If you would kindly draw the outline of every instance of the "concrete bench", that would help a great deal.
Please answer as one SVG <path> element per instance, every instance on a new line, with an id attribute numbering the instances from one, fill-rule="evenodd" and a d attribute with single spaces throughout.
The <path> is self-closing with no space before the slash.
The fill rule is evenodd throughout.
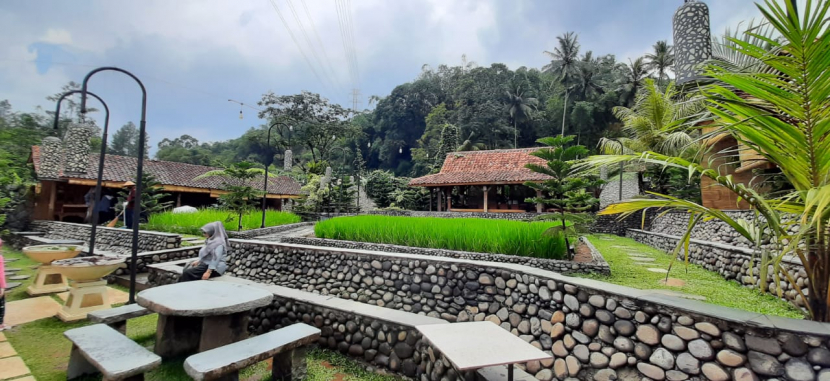
<path id="1" fill-rule="evenodd" d="M 147 315 L 153 312 L 136 304 L 131 304 L 114 308 L 95 311 L 88 313 L 89 320 L 94 323 L 105 324 L 125 335 L 126 335 L 127 321 L 130 319 Z"/>
<path id="2" fill-rule="evenodd" d="M 135 381 L 144 380 L 144 373 L 157 367 L 161 364 L 162 359 L 112 328 L 102 323 L 65 331 L 64 335 L 73 343 L 67 370 L 67 380 L 73 379 L 86 374 L 94 374 L 100 372 L 103 376 L 103 381 L 111 381 L 120 380 Z"/>
<path id="3" fill-rule="evenodd" d="M 28 235 L 24 237 L 34 243 L 38 245 L 84 245 L 87 243 L 83 240 L 67 239 L 52 239 L 40 236 Z"/>
<path id="4" fill-rule="evenodd" d="M 302 323 L 298 323 L 287 327 L 238 342 L 210 350 L 188 357 L 184 364 L 185 372 L 196 381 L 209 380 L 238 381 L 238 372 L 246 367 L 265 360 L 273 357 L 272 379 L 281 381 L 300 380 L 305 376 L 305 361 L 304 350 L 295 350 L 306 345 L 317 342 L 321 334 L 321 330 Z"/>

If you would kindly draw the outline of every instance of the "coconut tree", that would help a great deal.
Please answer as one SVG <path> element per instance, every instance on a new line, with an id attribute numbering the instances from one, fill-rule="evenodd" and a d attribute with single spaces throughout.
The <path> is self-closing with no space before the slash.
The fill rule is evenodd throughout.
<path id="1" fill-rule="evenodd" d="M 781 4 L 772 0 L 767 1 L 758 7 L 766 20 L 782 38 L 778 39 L 762 38 L 755 42 L 733 39 L 736 50 L 760 61 L 775 70 L 771 73 L 759 72 L 734 72 L 717 65 L 708 65 L 705 74 L 716 81 L 703 91 L 708 107 L 714 116 L 713 125 L 764 157 L 768 161 L 777 166 L 794 188 L 790 193 L 777 197 L 765 196 L 744 184 L 692 160 L 650 151 L 639 154 L 594 156 L 584 162 L 593 165 L 607 165 L 624 161 L 636 161 L 684 169 L 708 177 L 746 200 L 764 219 L 772 241 L 782 243 L 773 260 L 776 264 L 775 281 L 786 278 L 814 321 L 830 321 L 830 212 L 830 135 L 830 60 L 830 37 L 827 30 L 829 1 L 808 2 L 803 12 L 797 12 L 792 1 Z M 657 195 L 655 200 L 633 200 L 613 205 L 605 210 L 606 214 L 629 214 L 650 207 L 686 210 L 691 214 L 687 230 L 675 250 L 675 254 L 688 245 L 691 230 L 698 222 L 716 219 L 723 221 L 748 240 L 753 241 L 753 234 L 745 226 L 721 211 L 666 195 Z M 799 259 L 809 280 L 805 286 L 799 286 L 782 259 L 791 254 Z M 779 297 L 784 292 L 778 287 Z"/>
<path id="2" fill-rule="evenodd" d="M 645 55 L 645 57 L 648 62 L 649 69 L 656 73 L 658 78 L 658 82 L 662 83 L 664 77 L 669 78 L 667 73 L 674 63 L 674 58 L 673 47 L 668 44 L 666 40 L 661 40 L 653 45 L 653 52 Z"/>
<path id="3" fill-rule="evenodd" d="M 648 65 L 647 64 L 644 57 L 639 57 L 633 61 L 629 60 L 629 64 L 624 65 L 625 69 L 619 83 L 619 89 L 621 96 L 620 101 L 627 107 L 631 107 L 634 103 L 638 90 L 642 87 L 642 83 L 649 75 Z"/>
<path id="4" fill-rule="evenodd" d="M 564 83 L 571 79 L 576 74 L 579 63 L 579 52 L 580 46 L 578 42 L 578 35 L 574 32 L 569 32 L 557 37 L 558 45 L 553 52 L 545 51 L 543 53 L 551 58 L 551 62 L 543 67 L 541 71 L 556 75 L 559 82 Z"/>
<path id="5" fill-rule="evenodd" d="M 524 96 L 524 94 L 518 87 L 515 92 L 507 92 L 507 110 L 513 122 L 514 130 L 514 148 L 517 148 L 518 127 L 518 123 L 523 122 L 531 118 L 532 111 L 538 106 L 538 99 Z"/>

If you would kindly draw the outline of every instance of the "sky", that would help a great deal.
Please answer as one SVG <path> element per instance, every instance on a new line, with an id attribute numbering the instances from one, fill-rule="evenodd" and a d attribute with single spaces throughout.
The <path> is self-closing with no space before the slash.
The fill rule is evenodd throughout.
<path id="1" fill-rule="evenodd" d="M 45 99 L 70 81 L 81 82 L 88 71 L 100 66 L 116 66 L 133 72 L 147 88 L 147 129 L 153 149 L 160 140 L 188 134 L 202 141 L 219 141 L 240 136 L 246 129 L 263 123 L 253 109 L 228 101 L 232 99 L 255 107 L 263 93 L 294 94 L 306 89 L 350 108 L 353 89 L 359 89 L 362 108 L 367 108 L 369 95 L 387 96 L 395 86 L 414 80 L 424 65 L 460 65 L 463 57 L 481 66 L 502 62 L 513 69 L 520 67 L 539 68 L 550 61 L 542 52 L 554 49 L 557 36 L 571 30 L 577 33 L 583 51 L 614 55 L 624 63 L 649 51 L 656 40 L 671 40 L 671 19 L 682 0 L 280 0 L 148 0 L 118 1 L 96 0 L 3 0 L 0 4 L 0 100 L 7 99 L 16 111 L 35 111 L 37 107 L 52 110 L 55 105 Z M 100 72 L 89 80 L 89 90 L 101 96 L 110 106 L 112 130 L 130 121 L 139 124 L 141 92 L 132 78 L 113 72 Z M 752 0 L 705 0 L 710 9 L 713 36 L 760 15 Z M 351 15 L 351 24 L 341 24 L 339 15 Z M 103 125 L 102 116 L 97 114 L 98 124 Z"/>

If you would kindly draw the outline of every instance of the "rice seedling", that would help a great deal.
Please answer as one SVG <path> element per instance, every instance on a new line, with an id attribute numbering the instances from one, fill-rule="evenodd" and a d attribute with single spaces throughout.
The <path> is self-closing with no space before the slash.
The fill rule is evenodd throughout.
<path id="1" fill-rule="evenodd" d="M 548 235 L 543 233 L 555 222 L 528 222 L 466 218 L 396 217 L 385 216 L 357 216 L 353 217 L 340 217 L 320 222 L 315 227 L 315 233 L 318 238 L 324 238 L 431 248 L 557 259 L 564 257 L 565 251 L 564 239 L 559 235 Z"/>
<path id="2" fill-rule="evenodd" d="M 194 213 L 180 213 L 164 212 L 151 215 L 147 224 L 142 225 L 142 229 L 183 234 L 189 234 L 201 236 L 200 228 L 209 222 L 221 221 L 227 231 L 237 231 L 237 217 L 234 212 L 216 209 L 201 209 Z M 300 217 L 292 213 L 275 211 L 266 211 L 266 227 L 282 225 L 301 222 Z M 243 230 L 255 229 L 261 227 L 262 212 L 258 211 L 243 215 L 242 222 Z"/>

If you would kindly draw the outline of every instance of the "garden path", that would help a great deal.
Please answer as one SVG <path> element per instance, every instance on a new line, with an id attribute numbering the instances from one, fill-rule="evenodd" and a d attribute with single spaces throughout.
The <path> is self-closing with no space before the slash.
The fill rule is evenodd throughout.
<path id="1" fill-rule="evenodd" d="M 30 371 L 21 358 L 7 340 L 4 334 L 0 331 L 0 380 L 15 379 L 15 381 L 34 381 L 35 379 L 30 375 Z M 16 378 L 28 375 L 30 376 L 22 378 Z"/>
<path id="2" fill-rule="evenodd" d="M 273 234 L 255 237 L 252 239 L 258 240 L 278 242 L 284 238 L 305 237 L 314 236 L 314 225 L 308 226 L 303 226 L 281 232 Z"/>

